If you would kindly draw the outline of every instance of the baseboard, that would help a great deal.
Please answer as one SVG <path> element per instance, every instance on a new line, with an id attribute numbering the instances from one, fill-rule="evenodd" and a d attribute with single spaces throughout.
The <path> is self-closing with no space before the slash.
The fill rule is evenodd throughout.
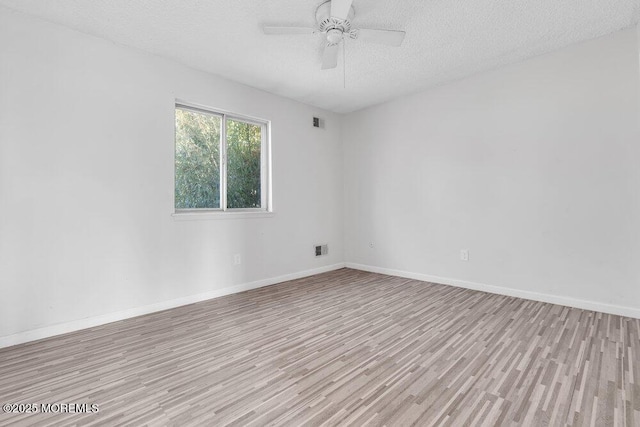
<path id="1" fill-rule="evenodd" d="M 640 309 L 636 308 L 609 304 L 555 295 L 522 290 L 462 280 L 410 272 L 355 263 L 347 262 L 345 267 L 359 270 L 406 278 L 428 282 L 453 286 L 496 294 L 561 305 L 587 310 L 613 314 L 627 317 L 640 319 Z"/>
<path id="2" fill-rule="evenodd" d="M 7 347 L 93 327 L 109 323 L 181 306 L 262 287 L 339 269 L 345 267 L 345 263 L 338 263 L 332 265 L 298 272 L 214 290 L 204 293 L 189 296 L 108 314 L 81 319 L 0 337 L 0 348 Z"/>

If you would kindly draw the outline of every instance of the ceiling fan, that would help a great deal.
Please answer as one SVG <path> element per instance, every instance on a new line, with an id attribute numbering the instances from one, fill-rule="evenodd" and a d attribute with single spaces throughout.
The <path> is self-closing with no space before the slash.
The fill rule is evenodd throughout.
<path id="1" fill-rule="evenodd" d="M 322 70 L 336 68 L 340 44 L 347 38 L 355 39 L 397 47 L 401 45 L 405 35 L 404 31 L 356 28 L 352 27 L 352 21 L 355 15 L 352 5 L 353 0 L 330 0 L 319 5 L 316 11 L 317 27 L 273 26 L 263 26 L 264 34 L 271 35 L 312 34 L 322 33 L 326 38 L 326 44 L 322 59 Z"/>

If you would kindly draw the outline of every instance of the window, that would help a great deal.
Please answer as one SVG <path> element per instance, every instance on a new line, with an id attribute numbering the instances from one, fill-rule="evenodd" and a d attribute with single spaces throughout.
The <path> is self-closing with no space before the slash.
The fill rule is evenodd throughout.
<path id="1" fill-rule="evenodd" d="M 175 212 L 212 211 L 269 211 L 268 200 L 268 146 L 269 126 L 268 122 L 220 112 L 212 111 L 176 103 L 175 115 Z"/>

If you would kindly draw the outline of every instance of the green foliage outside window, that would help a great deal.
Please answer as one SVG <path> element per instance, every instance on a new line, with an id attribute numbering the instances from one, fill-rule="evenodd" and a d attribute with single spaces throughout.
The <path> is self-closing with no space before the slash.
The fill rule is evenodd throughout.
<path id="1" fill-rule="evenodd" d="M 179 209 L 202 208 L 220 208 L 220 128 L 222 120 L 221 116 L 214 116 L 176 108 L 175 190 L 175 207 Z"/>
<path id="2" fill-rule="evenodd" d="M 227 158 L 228 162 L 227 175 L 227 208 L 261 208 L 261 154 L 261 126 L 228 119 L 227 124 Z"/>
<path id="3" fill-rule="evenodd" d="M 221 166 L 220 162 L 221 136 L 222 116 L 212 115 L 176 108 L 175 189 L 175 209 L 195 209 L 199 208 L 216 209 L 221 208 Z M 261 164 L 262 126 L 231 119 L 226 119 L 227 181 L 227 208 L 261 208 Z"/>

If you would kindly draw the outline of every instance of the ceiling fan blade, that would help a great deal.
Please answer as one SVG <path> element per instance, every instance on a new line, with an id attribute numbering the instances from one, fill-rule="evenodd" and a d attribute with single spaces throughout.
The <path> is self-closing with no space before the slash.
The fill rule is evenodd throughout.
<path id="1" fill-rule="evenodd" d="M 395 46 L 397 47 L 401 45 L 406 34 L 404 31 L 386 30 L 359 29 L 357 39 L 367 42 L 389 45 L 390 46 Z"/>
<path id="2" fill-rule="evenodd" d="M 330 13 L 331 17 L 342 19 L 347 19 L 348 15 L 350 11 L 353 0 L 331 0 L 331 11 Z"/>
<path id="3" fill-rule="evenodd" d="M 276 35 L 299 34 L 312 34 L 317 31 L 313 28 L 304 27 L 300 27 L 268 26 L 264 26 L 263 29 L 264 33 L 268 35 Z"/>
<path id="4" fill-rule="evenodd" d="M 337 67 L 337 62 L 339 50 L 339 44 L 327 44 L 323 53 L 322 64 L 322 69 L 331 69 Z"/>

